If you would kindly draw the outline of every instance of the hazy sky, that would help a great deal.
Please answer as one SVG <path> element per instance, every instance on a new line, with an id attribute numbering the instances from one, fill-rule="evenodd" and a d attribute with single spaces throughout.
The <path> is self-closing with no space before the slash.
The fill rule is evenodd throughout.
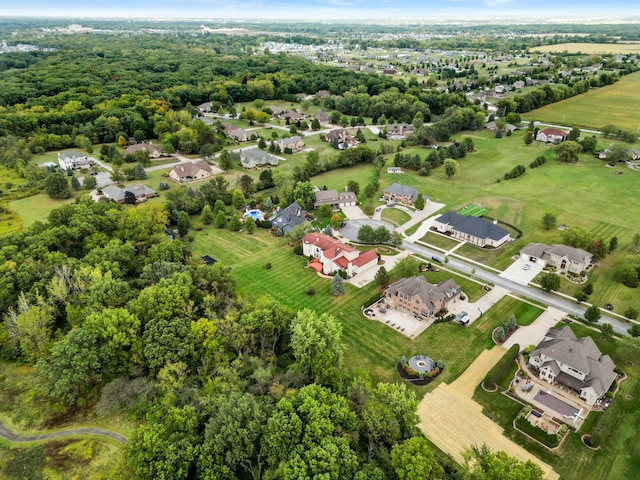
<path id="1" fill-rule="evenodd" d="M 111 17 L 160 18 L 174 17 L 188 18 L 316 19 L 348 20 L 369 19 L 440 19 L 461 20 L 507 18 L 541 18 L 570 22 L 578 19 L 602 17 L 612 18 L 633 17 L 640 20 L 640 0 L 461 0 L 210 0 L 118 0 L 102 1 L 80 0 L 20 0 L 15 2 L 0 0 L 0 16 Z"/>

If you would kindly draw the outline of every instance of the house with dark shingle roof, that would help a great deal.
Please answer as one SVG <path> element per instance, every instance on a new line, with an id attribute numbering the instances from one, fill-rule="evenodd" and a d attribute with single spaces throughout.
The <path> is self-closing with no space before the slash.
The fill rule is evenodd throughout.
<path id="1" fill-rule="evenodd" d="M 476 246 L 497 248 L 510 239 L 510 235 L 508 231 L 497 225 L 495 221 L 491 223 L 479 218 L 471 216 L 464 216 L 452 211 L 441 215 L 433 221 L 433 227 L 437 232 L 448 234 L 459 240 L 463 240 Z"/>
<path id="2" fill-rule="evenodd" d="M 152 189 L 143 184 L 136 184 L 128 187 L 120 188 L 114 185 L 110 185 L 103 188 L 102 191 L 105 197 L 110 199 L 118 203 L 125 203 L 126 192 L 132 192 L 137 203 L 143 202 L 150 198 L 157 196 L 157 193 Z"/>
<path id="3" fill-rule="evenodd" d="M 294 202 L 287 207 L 278 211 L 277 214 L 270 219 L 272 227 L 277 229 L 278 234 L 284 234 L 292 230 L 296 226 L 305 222 L 306 218 L 306 211 L 296 202 Z"/>
<path id="4" fill-rule="evenodd" d="M 545 266 L 551 266 L 556 268 L 560 272 L 568 272 L 576 274 L 580 274 L 589 268 L 592 264 L 593 255 L 585 250 L 560 244 L 554 244 L 550 246 L 539 243 L 530 243 L 520 251 L 520 256 L 523 260 Z"/>
<path id="5" fill-rule="evenodd" d="M 292 153 L 296 153 L 300 151 L 305 144 L 303 139 L 299 136 L 295 136 L 291 137 L 287 137 L 279 139 L 273 141 L 273 144 L 279 148 L 281 152 L 285 152 L 285 149 L 290 149 Z"/>
<path id="6" fill-rule="evenodd" d="M 383 199 L 388 202 L 399 203 L 412 206 L 418 197 L 419 192 L 412 188 L 398 183 L 394 183 L 384 190 Z M 423 195 L 426 204 L 429 200 L 429 196 Z"/>
<path id="7" fill-rule="evenodd" d="M 591 337 L 577 338 L 569 326 L 549 330 L 543 339 L 530 354 L 530 363 L 539 370 L 539 378 L 551 384 L 560 383 L 577 392 L 582 400 L 591 405 L 604 396 L 613 383 L 617 376 L 615 371 L 616 366 L 608 355 L 603 355 Z"/>
<path id="8" fill-rule="evenodd" d="M 377 265 L 378 259 L 378 255 L 374 249 L 365 251 L 360 251 L 337 240 L 327 235 L 316 233 L 309 233 L 303 239 L 303 254 L 306 256 L 311 256 L 319 260 L 322 265 L 322 272 L 328 276 L 340 270 L 346 271 L 348 278 L 364 270 Z"/>
<path id="9" fill-rule="evenodd" d="M 423 320 L 430 320 L 441 311 L 447 307 L 450 301 L 461 293 L 461 289 L 454 280 L 450 279 L 434 285 L 430 283 L 423 276 L 420 275 L 401 279 L 391 284 L 385 292 L 385 296 L 393 301 L 396 309 L 403 311 Z"/>

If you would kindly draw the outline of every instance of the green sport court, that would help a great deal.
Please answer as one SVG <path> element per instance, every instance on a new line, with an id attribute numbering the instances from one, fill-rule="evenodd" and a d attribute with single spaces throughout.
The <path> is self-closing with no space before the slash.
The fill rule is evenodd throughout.
<path id="1" fill-rule="evenodd" d="M 480 217 L 485 214 L 489 212 L 489 209 L 485 208 L 478 204 L 472 204 L 464 207 L 457 212 L 459 214 L 465 216 L 469 216 Z"/>

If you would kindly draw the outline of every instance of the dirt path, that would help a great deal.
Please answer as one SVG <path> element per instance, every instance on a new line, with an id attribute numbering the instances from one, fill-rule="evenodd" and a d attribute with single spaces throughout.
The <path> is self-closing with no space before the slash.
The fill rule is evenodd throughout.
<path id="1" fill-rule="evenodd" d="M 30 436 L 22 436 L 10 431 L 1 421 L 0 424 L 0 437 L 10 441 L 20 443 L 51 439 L 69 436 L 86 435 L 103 436 L 114 440 L 122 444 L 126 444 L 129 440 L 122 435 L 112 431 L 100 428 L 86 427 L 88 428 L 79 428 L 60 431 Z"/>
<path id="2" fill-rule="evenodd" d="M 474 445 L 486 444 L 493 450 L 500 450 L 522 461 L 532 460 L 540 465 L 544 472 L 546 480 L 557 480 L 560 476 L 549 466 L 503 435 L 503 429 L 483 414 L 481 405 L 472 400 L 473 393 L 488 371 L 501 357 L 506 352 L 498 346 L 490 350 L 485 350 L 463 374 L 450 385 L 442 383 L 432 392 L 426 395 L 416 410 L 421 420 L 419 426 L 423 433 L 442 450 L 451 455 L 457 462 L 463 462 L 462 452 Z"/>

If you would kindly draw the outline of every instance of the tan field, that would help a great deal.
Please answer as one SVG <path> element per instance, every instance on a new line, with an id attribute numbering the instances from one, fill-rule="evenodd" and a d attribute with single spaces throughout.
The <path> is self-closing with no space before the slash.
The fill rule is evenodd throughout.
<path id="1" fill-rule="evenodd" d="M 545 473 L 545 480 L 559 480 L 559 475 L 549 466 L 506 437 L 501 428 L 482 413 L 482 407 L 472 399 L 473 393 L 488 371 L 504 354 L 505 350 L 497 346 L 490 350 L 485 350 L 469 367 L 461 376 L 450 385 L 442 383 L 432 392 L 426 395 L 419 405 L 417 412 L 420 418 L 419 427 L 428 438 L 444 452 L 451 455 L 456 461 L 463 463 L 462 453 L 473 445 L 480 445 L 484 443 L 493 450 L 503 451 L 521 461 L 531 460 L 539 464 Z"/>
<path id="2" fill-rule="evenodd" d="M 565 43 L 561 44 L 547 45 L 531 48 L 530 51 L 540 53 L 559 53 L 566 52 L 570 54 L 578 53 L 591 54 L 627 54 L 640 53 L 640 43 L 622 43 L 612 44 L 590 43 Z"/>

